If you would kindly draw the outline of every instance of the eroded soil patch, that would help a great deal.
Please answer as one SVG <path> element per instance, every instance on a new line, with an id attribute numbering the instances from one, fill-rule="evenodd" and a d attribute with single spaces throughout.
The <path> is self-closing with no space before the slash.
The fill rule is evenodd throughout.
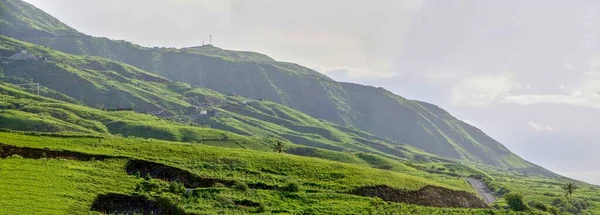
<path id="1" fill-rule="evenodd" d="M 58 158 L 76 160 L 82 161 L 99 160 L 103 160 L 117 158 L 126 158 L 126 157 L 103 155 L 97 155 L 84 153 L 65 150 L 52 150 L 47 148 L 43 149 L 26 147 L 21 147 L 9 145 L 4 144 L 0 143 L 0 158 L 6 158 L 13 155 L 18 155 L 24 158 L 34 159 L 49 158 Z"/>
<path id="2" fill-rule="evenodd" d="M 473 194 L 465 191 L 456 191 L 444 188 L 432 186 L 427 186 L 415 191 L 410 191 L 393 188 L 385 185 L 377 185 L 375 186 L 371 186 L 361 187 L 352 191 L 351 193 L 357 195 L 371 197 L 376 196 L 386 201 L 421 205 L 425 206 L 438 207 L 467 208 L 489 208 L 489 206 Z"/>
<path id="3" fill-rule="evenodd" d="M 150 175 L 153 179 L 154 178 L 171 182 L 172 181 L 176 181 L 181 183 L 187 188 L 202 188 L 211 187 L 217 183 L 219 183 L 229 187 L 230 186 L 234 185 L 235 182 L 231 180 L 227 180 L 211 178 L 201 177 L 186 170 L 181 169 L 163 164 L 148 161 L 136 160 L 131 160 L 127 163 L 126 170 L 128 174 L 139 174 L 142 176 Z"/>
<path id="4" fill-rule="evenodd" d="M 107 214 L 157 214 L 187 215 L 190 214 L 165 200 L 164 201 L 151 199 L 145 196 L 110 193 L 108 194 L 102 194 L 97 196 L 92 205 L 91 210 Z"/>
<path id="5" fill-rule="evenodd" d="M 198 175 L 190 172 L 190 171 L 159 163 L 140 160 L 130 160 L 127 164 L 126 169 L 127 173 L 132 175 L 137 173 L 141 176 L 149 175 L 153 178 L 171 182 L 180 182 L 187 188 L 191 189 L 212 187 L 217 184 L 221 184 L 231 188 L 237 181 L 223 179 L 204 177 Z M 274 190 L 278 188 L 277 186 L 269 185 L 260 182 L 255 183 L 249 183 L 248 187 L 252 189 Z"/>

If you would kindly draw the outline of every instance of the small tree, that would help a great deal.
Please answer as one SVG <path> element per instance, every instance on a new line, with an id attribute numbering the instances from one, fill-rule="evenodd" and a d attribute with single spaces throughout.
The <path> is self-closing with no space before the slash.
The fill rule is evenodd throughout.
<path id="1" fill-rule="evenodd" d="M 276 140 L 274 145 L 273 147 L 274 151 L 278 153 L 282 153 L 283 149 L 283 148 L 285 145 L 285 143 L 284 142 L 280 140 Z"/>
<path id="2" fill-rule="evenodd" d="M 569 183 L 565 183 L 562 188 L 564 193 L 565 193 L 565 197 L 569 198 L 570 200 L 573 193 L 578 187 L 575 183 L 571 182 L 567 182 Z"/>
<path id="3" fill-rule="evenodd" d="M 528 206 L 525 204 L 523 195 L 519 193 L 514 193 L 512 192 L 505 195 L 504 194 L 504 198 L 506 202 L 511 209 L 515 211 L 524 211 L 528 210 Z"/>

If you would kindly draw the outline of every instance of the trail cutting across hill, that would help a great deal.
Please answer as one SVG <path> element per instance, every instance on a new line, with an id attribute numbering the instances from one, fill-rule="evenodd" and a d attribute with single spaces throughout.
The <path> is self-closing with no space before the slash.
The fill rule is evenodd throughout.
<path id="1" fill-rule="evenodd" d="M 488 187 L 481 180 L 473 178 L 468 178 L 466 179 L 477 192 L 483 199 L 485 203 L 490 204 L 491 204 L 496 201 Z"/>

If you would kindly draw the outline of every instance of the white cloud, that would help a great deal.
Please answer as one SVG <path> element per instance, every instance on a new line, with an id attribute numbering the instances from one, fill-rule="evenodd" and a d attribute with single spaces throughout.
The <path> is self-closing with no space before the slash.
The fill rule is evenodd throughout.
<path id="1" fill-rule="evenodd" d="M 551 131 L 555 130 L 550 126 L 548 125 L 544 125 L 535 121 L 529 121 L 528 124 L 528 126 L 532 128 L 534 130 L 539 132 L 546 131 Z"/>
<path id="2" fill-rule="evenodd" d="M 563 104 L 576 106 L 583 107 L 589 107 L 593 108 L 600 109 L 600 80 L 588 80 L 581 84 L 573 90 L 568 94 L 560 95 L 553 94 L 547 95 L 512 95 L 505 97 L 502 101 L 502 103 L 508 103 L 525 105 L 538 104 Z"/>
<path id="3" fill-rule="evenodd" d="M 469 77 L 455 85 L 452 91 L 451 100 L 453 104 L 464 106 L 481 107 L 485 107 L 509 95 L 512 90 L 520 86 L 519 83 L 515 82 L 511 73 L 501 73 L 503 74 L 481 76 Z"/>

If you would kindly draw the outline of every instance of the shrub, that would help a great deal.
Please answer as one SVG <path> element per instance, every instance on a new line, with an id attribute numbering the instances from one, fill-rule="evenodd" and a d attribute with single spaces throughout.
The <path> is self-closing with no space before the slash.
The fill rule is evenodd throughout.
<path id="1" fill-rule="evenodd" d="M 242 191 L 248 191 L 249 189 L 248 185 L 245 183 L 240 181 L 236 181 L 232 188 L 235 190 Z"/>
<path id="2" fill-rule="evenodd" d="M 222 207 L 234 207 L 235 205 L 235 203 L 230 198 L 219 195 L 217 197 L 216 195 L 215 201 L 217 201 L 220 205 Z"/>
<path id="3" fill-rule="evenodd" d="M 179 182 L 171 182 L 169 185 L 169 190 L 171 193 L 180 194 L 187 192 L 183 184 Z"/>
<path id="4" fill-rule="evenodd" d="M 500 187 L 496 189 L 497 190 L 493 192 L 498 195 L 503 195 L 511 192 L 511 190 L 505 187 Z"/>
<path id="5" fill-rule="evenodd" d="M 547 212 L 548 212 L 553 215 L 557 215 L 561 214 L 561 210 L 559 208 L 552 206 L 549 205 L 548 208 Z"/>
<path id="6" fill-rule="evenodd" d="M 139 184 L 137 185 L 135 190 L 138 192 L 152 192 L 161 193 L 163 189 L 164 186 L 162 181 L 158 180 L 144 180 Z"/>
<path id="7" fill-rule="evenodd" d="M 135 171 L 132 175 L 137 178 L 140 178 L 141 177 L 141 173 L 139 171 Z"/>
<path id="8" fill-rule="evenodd" d="M 528 201 L 528 206 L 532 208 L 534 208 L 538 210 L 545 211 L 549 211 L 549 207 L 553 207 L 552 206 L 536 201 L 530 201 L 529 203 Z"/>
<path id="9" fill-rule="evenodd" d="M 301 188 L 300 184 L 299 184 L 296 182 L 290 182 L 283 186 L 281 190 L 285 192 L 299 192 Z"/>
<path id="10" fill-rule="evenodd" d="M 524 211 L 528 210 L 528 208 L 524 201 L 524 198 L 522 194 L 518 193 L 512 193 L 512 192 L 505 195 L 504 194 L 504 198 L 506 202 L 512 210 L 517 211 Z"/>
<path id="11" fill-rule="evenodd" d="M 148 180 L 152 179 L 152 175 L 151 177 L 150 173 L 147 173 L 144 177 L 144 179 L 148 181 Z"/>

